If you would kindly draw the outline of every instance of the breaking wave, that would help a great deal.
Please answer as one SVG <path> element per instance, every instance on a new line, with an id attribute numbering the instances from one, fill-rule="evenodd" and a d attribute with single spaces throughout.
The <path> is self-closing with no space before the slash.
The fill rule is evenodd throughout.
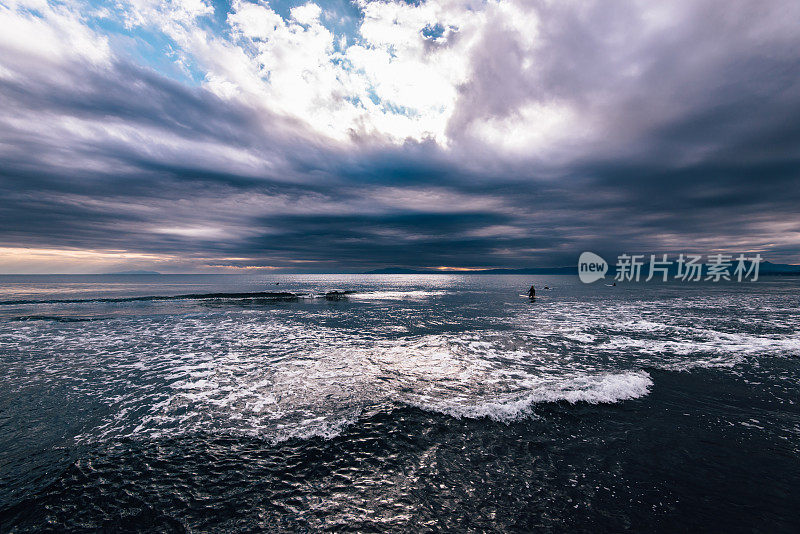
<path id="1" fill-rule="evenodd" d="M 582 403 L 595 404 L 611 404 L 648 395 L 652 382 L 650 376 L 643 371 L 614 374 L 576 376 L 570 379 L 543 386 L 525 394 L 504 399 L 497 399 L 475 404 L 463 403 L 449 399 L 443 399 L 427 403 L 417 402 L 408 403 L 423 410 L 437 412 L 458 418 L 462 417 L 476 419 L 486 417 L 496 421 L 508 423 L 531 416 L 535 405 L 541 403 L 551 403 L 566 402 L 572 404 Z"/>
<path id="2" fill-rule="evenodd" d="M 326 281 L 305 292 L 198 292 L 175 295 L 61 300 L 4 300 L 1 304 L 53 304 L 28 312 L 9 308 L 13 321 L 0 321 L 0 348 L 6 372 L 4 387 L 7 391 L 67 391 L 79 406 L 96 406 L 95 399 L 102 399 L 101 408 L 81 414 L 89 420 L 75 436 L 80 443 L 122 438 L 154 438 L 186 433 L 244 434 L 274 441 L 336 436 L 375 406 L 409 406 L 458 418 L 484 418 L 507 423 L 535 416 L 536 406 L 543 403 L 613 404 L 647 396 L 654 382 L 647 370 L 688 371 L 699 368 L 732 369 L 751 358 L 796 356 L 800 350 L 795 312 L 776 299 L 765 321 L 754 325 L 734 298 L 729 319 L 722 324 L 715 310 L 729 301 L 699 297 L 689 301 L 593 301 L 560 297 L 532 303 L 490 290 L 477 295 L 444 286 L 358 287 L 358 292 L 328 289 L 339 283 Z M 223 302 L 223 306 L 173 307 L 158 315 L 159 306 L 132 306 L 131 313 L 108 320 L 87 320 L 91 312 L 108 319 L 110 306 L 87 306 L 78 311 L 58 304 L 169 301 Z M 304 306 L 268 306 L 249 309 L 225 305 L 225 301 L 292 301 L 309 298 Z M 373 301 L 368 305 L 334 307 L 321 304 L 321 298 Z"/>

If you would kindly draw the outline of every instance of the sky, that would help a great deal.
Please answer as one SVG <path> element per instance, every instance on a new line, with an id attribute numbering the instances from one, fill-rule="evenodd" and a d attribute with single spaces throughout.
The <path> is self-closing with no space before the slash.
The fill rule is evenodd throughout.
<path id="1" fill-rule="evenodd" d="M 571 266 L 584 249 L 611 256 L 621 253 L 758 253 L 773 262 L 800 262 L 800 1 L 628 1 L 558 0 L 324 1 L 118 0 L 114 2 L 0 0 L 0 273 L 88 273 L 141 269 L 163 272 L 358 272 L 390 266 L 437 269 Z"/>

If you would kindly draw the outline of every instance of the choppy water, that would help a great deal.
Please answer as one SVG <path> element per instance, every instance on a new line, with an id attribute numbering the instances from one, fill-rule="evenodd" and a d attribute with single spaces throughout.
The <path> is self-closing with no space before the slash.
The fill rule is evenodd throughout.
<path id="1" fill-rule="evenodd" d="M 799 279 L 784 277 L 765 278 L 756 283 L 583 285 L 570 276 L 170 276 L 0 277 L 0 530 L 143 530 L 154 531 L 287 530 L 419 531 L 432 530 L 583 531 L 656 530 L 797 531 L 800 527 L 800 340 Z M 540 288 L 535 303 L 519 296 L 533 282 Z M 342 300 L 321 298 L 332 289 L 354 291 Z"/>

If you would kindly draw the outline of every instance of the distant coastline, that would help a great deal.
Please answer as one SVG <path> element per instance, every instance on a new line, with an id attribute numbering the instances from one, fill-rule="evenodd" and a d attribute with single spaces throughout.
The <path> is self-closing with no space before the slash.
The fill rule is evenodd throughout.
<path id="1" fill-rule="evenodd" d="M 385 268 L 368 271 L 361 274 L 500 274 L 523 275 L 577 275 L 577 269 L 574 265 L 567 267 L 535 268 L 509 269 L 462 270 L 429 270 L 401 268 Z"/>
<path id="2" fill-rule="evenodd" d="M 498 269 L 464 270 L 438 270 L 412 269 L 400 267 L 390 267 L 367 271 L 361 274 L 442 274 L 499 275 L 577 275 L 577 266 L 526 268 L 514 269 Z M 759 275 L 800 275 L 800 265 L 780 264 L 763 261 L 759 267 Z M 608 276 L 616 274 L 615 265 L 609 264 Z M 678 268 L 674 265 L 669 268 L 670 275 L 674 276 Z M 642 272 L 646 272 L 649 267 L 649 263 L 645 263 L 642 267 Z"/>
<path id="3" fill-rule="evenodd" d="M 497 268 L 476 270 L 466 269 L 453 269 L 449 270 L 435 269 L 417 269 L 402 267 L 389 267 L 362 272 L 341 272 L 337 273 L 327 272 L 271 272 L 275 275 L 298 274 L 306 275 L 319 274 L 405 275 L 519 275 L 523 276 L 540 275 L 556 275 L 577 276 L 577 266 L 522 268 L 517 269 Z M 226 276 L 240 274 L 256 274 L 251 273 L 161 273 L 157 271 L 141 270 L 129 270 L 101 273 L 2 273 L 0 276 L 90 276 L 178 276 L 185 275 Z M 800 265 L 772 263 L 765 261 L 760 264 L 759 275 L 770 276 L 800 276 Z M 615 265 L 609 264 L 606 277 L 615 276 L 616 272 Z M 668 267 L 668 272 L 671 277 L 675 277 L 677 270 L 675 265 Z M 649 268 L 649 262 L 642 265 L 641 272 L 646 274 Z M 705 264 L 702 272 L 706 272 Z"/>
<path id="4" fill-rule="evenodd" d="M 103 273 L 98 274 L 105 275 L 161 275 L 161 273 L 156 271 L 140 270 L 131 270 L 127 271 L 123 271 Z"/>

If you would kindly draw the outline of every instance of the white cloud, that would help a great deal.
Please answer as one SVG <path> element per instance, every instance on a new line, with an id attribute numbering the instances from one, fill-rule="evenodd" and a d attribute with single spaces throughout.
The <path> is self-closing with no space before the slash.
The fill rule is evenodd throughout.
<path id="1" fill-rule="evenodd" d="M 202 80 L 203 87 L 221 98 L 253 110 L 253 116 L 267 121 L 278 114 L 296 125 L 293 132 L 312 142 L 343 148 L 352 142 L 369 146 L 431 140 L 466 162 L 509 159 L 565 160 L 607 142 L 603 133 L 614 127 L 616 139 L 636 140 L 641 132 L 691 109 L 695 101 L 678 96 L 683 87 L 657 83 L 655 63 L 659 57 L 672 58 L 668 48 L 680 42 L 708 38 L 696 28 L 701 15 L 717 13 L 711 4 L 684 2 L 665 4 L 642 3 L 611 7 L 589 2 L 532 3 L 522 0 L 446 0 L 419 2 L 357 0 L 362 15 L 353 34 L 343 35 L 321 5 L 312 1 L 292 8 L 285 19 L 265 1 L 234 0 L 226 19 L 206 0 L 123 0 L 100 9 L 78 2 L 55 3 L 44 0 L 11 0 L 0 7 L 0 79 L 25 79 L 65 84 L 78 82 L 67 64 L 84 63 L 92 68 L 109 66 L 115 59 L 108 37 L 91 28 L 90 17 L 118 18 L 132 30 L 139 28 L 164 33 L 182 70 Z M 742 52 L 763 42 L 790 43 L 792 25 L 770 8 L 746 10 L 755 22 L 722 20 L 724 40 L 709 44 L 678 62 L 663 62 L 664 73 L 676 79 L 698 78 L 732 49 Z M 124 125 L 70 123 L 56 117 L 52 122 L 82 141 L 102 135 L 120 142 L 136 143 L 153 134 L 148 150 L 169 157 L 197 147 L 141 130 L 140 138 L 130 133 L 120 138 Z M 216 154 L 257 169 L 263 154 L 251 148 L 203 149 Z M 40 68 L 46 64 L 57 64 L 59 68 Z"/>
<path id="2" fill-rule="evenodd" d="M 290 10 L 291 18 L 300 24 L 305 25 L 318 24 L 322 12 L 321 8 L 316 4 L 309 2 L 310 3 L 295 7 Z"/>
<path id="3" fill-rule="evenodd" d="M 30 63 L 32 59 L 45 63 L 61 62 L 71 60 L 81 60 L 97 65 L 107 63 L 111 57 L 107 38 L 97 34 L 87 27 L 83 16 L 78 8 L 69 4 L 51 4 L 43 0 L 12 0 L 0 5 L 0 52 L 2 63 L 8 66 L 28 68 L 32 70 L 36 67 Z"/>
<path id="4" fill-rule="evenodd" d="M 129 23 L 159 28 L 179 44 L 182 53 L 190 57 L 204 73 L 207 88 L 226 99 L 237 99 L 250 105 L 300 119 L 318 132 L 337 140 L 376 138 L 398 142 L 408 139 L 434 138 L 442 145 L 448 144 L 447 125 L 457 103 L 459 87 L 470 77 L 470 51 L 479 41 L 488 23 L 496 24 L 498 17 L 518 17 L 520 13 L 495 2 L 482 4 L 466 1 L 429 2 L 413 5 L 402 2 L 359 2 L 363 16 L 356 36 L 335 35 L 323 22 L 323 10 L 313 2 L 291 8 L 289 19 L 282 18 L 265 2 L 254 3 L 236 0 L 227 19 L 231 32 L 231 39 L 204 29 L 197 19 L 209 12 L 200 1 L 168 8 L 149 0 L 132 0 L 126 12 Z M 441 34 L 434 39 L 422 34 L 434 29 Z"/>

